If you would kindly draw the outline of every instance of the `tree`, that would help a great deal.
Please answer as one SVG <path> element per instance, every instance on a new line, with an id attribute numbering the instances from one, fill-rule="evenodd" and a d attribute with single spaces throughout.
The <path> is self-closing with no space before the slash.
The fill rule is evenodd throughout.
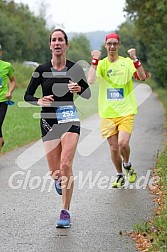
<path id="1" fill-rule="evenodd" d="M 0 3 L 0 13 L 1 11 L 0 20 L 1 27 L 0 32 L 0 43 L 2 44 L 4 52 L 3 58 L 6 60 L 20 61 L 27 60 L 42 62 L 50 56 L 50 52 L 48 44 L 49 42 L 49 37 L 50 31 L 47 29 L 45 20 L 41 17 L 37 17 L 32 14 L 29 9 L 27 5 L 20 4 L 16 4 L 12 1 L 5 1 L 1 0 Z"/>
<path id="2" fill-rule="evenodd" d="M 90 50 L 90 45 L 89 41 L 85 35 L 81 34 L 72 38 L 69 42 L 69 47 L 67 53 L 67 57 L 71 60 L 75 62 L 79 61 L 80 60 L 84 60 L 90 63 L 91 59 L 90 53 L 91 49 Z"/>
<path id="3" fill-rule="evenodd" d="M 154 78 L 158 83 L 159 86 L 166 87 L 167 85 L 166 79 L 167 75 L 166 73 L 167 65 L 167 35 L 166 31 L 167 23 L 167 4 L 166 0 L 145 0 L 141 1 L 137 0 L 126 0 L 126 5 L 125 10 L 128 14 L 128 17 L 135 22 L 137 32 L 139 37 L 146 49 L 146 55 L 148 65 L 151 72 Z"/>

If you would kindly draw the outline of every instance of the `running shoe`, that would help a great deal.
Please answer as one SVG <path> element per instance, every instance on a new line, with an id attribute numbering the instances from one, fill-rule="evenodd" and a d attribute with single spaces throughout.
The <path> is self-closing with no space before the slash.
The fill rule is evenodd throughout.
<path id="1" fill-rule="evenodd" d="M 134 169 L 131 164 L 131 162 L 129 166 L 125 167 L 123 162 L 123 166 L 126 171 L 126 175 L 128 180 L 130 183 L 134 183 L 136 181 L 137 177 L 137 173 L 135 173 Z"/>
<path id="2" fill-rule="evenodd" d="M 71 225 L 70 216 L 69 212 L 65 210 L 61 210 L 60 214 L 60 218 L 57 222 L 57 223 L 56 227 L 59 228 L 69 228 Z"/>
<path id="3" fill-rule="evenodd" d="M 55 188 L 58 194 L 61 195 L 62 195 L 61 180 L 62 182 L 61 178 L 61 176 L 59 179 L 55 180 Z"/>
<path id="4" fill-rule="evenodd" d="M 117 175 L 115 180 L 112 185 L 113 188 L 122 188 L 125 184 L 125 179 L 123 175 Z"/>

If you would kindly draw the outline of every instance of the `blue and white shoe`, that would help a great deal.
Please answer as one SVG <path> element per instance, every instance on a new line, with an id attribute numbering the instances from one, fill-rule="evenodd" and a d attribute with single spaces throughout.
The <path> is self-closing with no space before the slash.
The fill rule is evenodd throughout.
<path id="1" fill-rule="evenodd" d="M 69 228 L 71 225 L 70 216 L 69 212 L 65 210 L 61 210 L 60 215 L 60 219 L 57 221 L 56 228 Z"/>
<path id="2" fill-rule="evenodd" d="M 61 176 L 59 179 L 55 180 L 55 188 L 58 194 L 61 195 L 62 195 L 61 180 L 62 182 L 61 178 Z"/>

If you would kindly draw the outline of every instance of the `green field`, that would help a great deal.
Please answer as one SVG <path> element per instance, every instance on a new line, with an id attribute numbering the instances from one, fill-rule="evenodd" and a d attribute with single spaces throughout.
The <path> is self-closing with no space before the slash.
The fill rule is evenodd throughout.
<path id="1" fill-rule="evenodd" d="M 39 112 L 41 108 L 37 107 L 28 107 L 30 108 L 23 107 L 19 107 L 19 102 L 23 102 L 23 98 L 25 90 L 20 88 L 19 88 L 14 91 L 12 99 L 16 103 L 12 106 L 8 106 L 8 110 L 5 119 L 3 126 L 3 133 L 4 141 L 5 143 L 3 148 L 2 149 L 2 153 L 6 152 L 21 146 L 27 143 L 29 143 L 39 138 L 40 137 L 39 126 L 39 122 L 38 120 L 33 118 L 33 113 L 35 112 Z"/>

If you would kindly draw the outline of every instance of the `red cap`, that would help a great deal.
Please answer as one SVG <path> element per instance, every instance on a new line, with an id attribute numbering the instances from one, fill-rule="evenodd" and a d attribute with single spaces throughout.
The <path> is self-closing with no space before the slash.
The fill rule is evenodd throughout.
<path id="1" fill-rule="evenodd" d="M 106 36 L 106 41 L 110 38 L 115 38 L 119 41 L 118 42 L 120 41 L 120 37 L 117 35 L 119 34 L 113 33 L 109 34 Z"/>

